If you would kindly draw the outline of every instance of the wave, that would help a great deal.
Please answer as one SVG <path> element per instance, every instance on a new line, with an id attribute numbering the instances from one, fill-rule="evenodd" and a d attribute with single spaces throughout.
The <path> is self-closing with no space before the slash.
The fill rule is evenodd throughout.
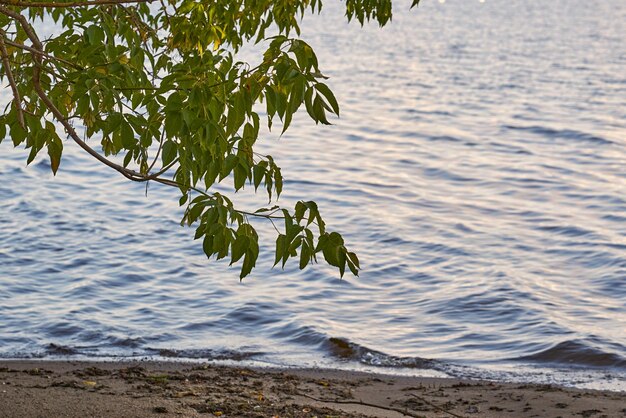
<path id="1" fill-rule="evenodd" d="M 400 357 L 386 354 L 382 352 L 370 349 L 361 345 L 351 342 L 345 339 L 332 337 L 327 339 L 323 347 L 332 357 L 345 361 L 355 361 L 364 365 L 389 368 L 439 369 L 441 363 L 435 360 L 418 357 Z"/>
<path id="2" fill-rule="evenodd" d="M 615 144 L 611 140 L 581 131 L 569 129 L 555 129 L 543 126 L 523 126 L 505 125 L 504 128 L 508 130 L 524 131 L 550 138 L 563 139 L 568 139 L 580 141 L 589 142 L 600 145 L 610 145 Z"/>
<path id="3" fill-rule="evenodd" d="M 241 361 L 251 360 L 263 355 L 265 353 L 258 351 L 250 351 L 226 349 L 219 350 L 213 349 L 184 349 L 180 350 L 176 349 L 171 349 L 160 348 L 156 349 L 148 349 L 160 357 L 182 359 L 198 359 L 210 361 L 220 361 L 224 360 Z"/>
<path id="4" fill-rule="evenodd" d="M 181 360 L 187 359 L 213 361 L 229 360 L 236 361 L 243 361 L 260 359 L 273 354 L 262 351 L 246 349 L 210 348 L 186 349 L 162 347 L 152 347 L 147 344 L 141 344 L 142 339 L 120 339 L 116 344 L 100 345 L 68 345 L 49 343 L 37 350 L 17 351 L 0 353 L 0 358 L 23 358 L 78 357 L 95 358 L 111 357 L 118 358 L 147 357 L 157 357 Z M 398 356 L 382 352 L 351 341 L 342 337 L 330 337 L 309 327 L 301 327 L 298 332 L 284 333 L 283 338 L 289 333 L 289 342 L 310 348 L 340 363 L 354 362 L 363 365 L 384 368 L 404 368 L 446 371 L 456 362 L 443 359 L 435 359 L 412 356 Z M 620 371 L 626 371 L 626 357 L 617 353 L 602 349 L 589 343 L 578 340 L 568 340 L 556 344 L 548 348 L 535 353 L 501 360 L 494 359 L 491 363 L 509 362 L 516 363 L 531 363 L 535 365 L 574 368 L 590 368 Z M 617 347 L 620 352 L 623 347 Z"/>
<path id="5" fill-rule="evenodd" d="M 113 358 L 118 359 L 129 359 L 141 357 L 186 360 L 223 361 L 223 360 L 238 361 L 252 360 L 264 355 L 264 352 L 256 351 L 225 349 L 177 349 L 145 347 L 132 350 L 118 350 L 95 346 L 73 346 L 51 343 L 38 350 L 0 353 L 0 358 L 7 359 L 35 359 L 66 358 L 79 357 L 86 360 L 93 359 Z"/>
<path id="6" fill-rule="evenodd" d="M 528 361 L 538 363 L 572 367 L 599 368 L 621 369 L 626 371 L 626 358 L 616 353 L 607 352 L 579 341 L 575 340 L 568 340 L 557 344 L 547 349 L 537 353 L 515 359 L 521 361 Z"/>
<path id="7" fill-rule="evenodd" d="M 344 369 L 368 370 L 377 369 L 380 373 L 427 375 L 434 372 L 441 377 L 447 376 L 462 379 L 473 379 L 527 383 L 540 383 L 600 389 L 623 390 L 626 386 L 626 358 L 591 345 L 587 342 L 572 340 L 564 341 L 531 355 L 479 363 L 425 358 L 419 357 L 391 355 L 351 341 L 345 338 L 330 337 L 309 327 L 302 327 L 299 334 L 300 344 L 312 349 L 330 361 L 323 361 L 316 366 Z M 170 361 L 208 361 L 263 364 L 281 367 L 308 367 L 312 365 L 306 361 L 287 364 L 275 357 L 275 353 L 256 350 L 243 347 L 239 349 L 217 348 L 183 349 L 144 346 L 140 348 L 127 347 L 119 351 L 112 347 L 104 348 L 96 346 L 73 346 L 50 343 L 39 350 L 26 352 L 1 353 L 0 358 L 11 359 L 78 359 L 106 360 L 150 359 Z M 622 347 L 614 347 L 619 351 Z"/>

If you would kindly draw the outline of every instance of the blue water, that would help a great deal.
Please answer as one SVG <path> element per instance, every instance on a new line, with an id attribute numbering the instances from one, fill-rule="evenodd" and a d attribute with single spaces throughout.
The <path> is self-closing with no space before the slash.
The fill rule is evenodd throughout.
<path id="1" fill-rule="evenodd" d="M 320 265 L 300 273 L 295 266 L 272 270 L 272 225 L 256 224 L 265 243 L 256 271 L 240 284 L 237 270 L 221 262 L 207 261 L 191 230 L 180 228 L 176 192 L 152 184 L 148 190 L 128 182 L 83 154 L 68 140 L 60 172 L 54 179 L 44 159 L 25 167 L 25 153 L 4 142 L 0 148 L 0 356 L 7 358 L 177 358 L 297 366 L 325 366 L 408 374 L 426 374 L 559 383 L 573 386 L 626 390 L 626 41 L 626 3 L 622 0 L 485 1 L 449 0 L 444 3 L 425 0 L 418 10 L 408 12 L 408 2 L 398 2 L 393 23 L 385 29 L 345 24 L 340 4 L 330 2 L 322 16 L 305 18 L 302 34 L 314 47 L 342 106 L 342 116 L 333 127 L 319 127 L 302 115 L 283 138 L 272 132 L 261 141 L 261 151 L 274 154 L 286 178 L 284 206 L 303 198 L 317 200 L 331 227 L 342 232 L 359 255 L 364 269 L 360 278 L 338 279 L 333 269 Z M 252 209 L 265 205 L 264 196 L 246 192 L 236 195 L 239 206 Z M 244 53 L 255 59 L 253 47 Z"/>

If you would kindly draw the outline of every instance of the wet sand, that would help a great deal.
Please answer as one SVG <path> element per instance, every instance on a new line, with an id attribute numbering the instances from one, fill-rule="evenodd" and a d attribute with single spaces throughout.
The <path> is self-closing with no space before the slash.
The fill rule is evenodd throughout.
<path id="1" fill-rule="evenodd" d="M 250 417 L 456 417 L 626 417 L 626 393 L 569 389 L 543 385 L 511 384 L 431 378 L 403 377 L 342 371 L 298 369 L 273 370 L 181 363 L 153 362 L 109 362 L 0 361 L 0 418 L 93 417 Z"/>

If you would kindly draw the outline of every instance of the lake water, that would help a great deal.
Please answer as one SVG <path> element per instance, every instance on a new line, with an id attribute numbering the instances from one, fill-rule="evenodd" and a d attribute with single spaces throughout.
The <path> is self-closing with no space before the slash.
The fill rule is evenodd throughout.
<path id="1" fill-rule="evenodd" d="M 287 178 L 282 204 L 289 205 L 300 199 L 316 199 L 331 228 L 341 231 L 362 260 L 362 277 L 341 279 L 324 264 L 301 272 L 294 267 L 272 270 L 272 227 L 256 223 L 266 244 L 255 273 L 240 284 L 237 270 L 222 262 L 207 261 L 191 230 L 180 228 L 176 192 L 152 185 L 147 193 L 81 153 L 69 141 L 59 175 L 53 179 L 45 159 L 25 168 L 25 153 L 3 142 L 0 152 L 0 356 L 7 358 L 164 358 L 210 360 L 262 365 L 324 366 L 407 374 L 476 377 L 626 390 L 626 41 L 626 3 L 622 0 L 486 0 L 449 0 L 444 3 L 426 0 L 411 13 L 406 2 L 398 2 L 393 23 L 384 29 L 345 23 L 339 3 L 329 3 L 322 16 L 305 18 L 303 35 L 314 47 L 342 106 L 342 117 L 333 127 L 317 127 L 303 115 L 280 140 L 274 132 L 262 141 L 261 149 L 274 155 Z M 244 208 L 264 206 L 264 197 L 242 192 L 236 200 Z"/>

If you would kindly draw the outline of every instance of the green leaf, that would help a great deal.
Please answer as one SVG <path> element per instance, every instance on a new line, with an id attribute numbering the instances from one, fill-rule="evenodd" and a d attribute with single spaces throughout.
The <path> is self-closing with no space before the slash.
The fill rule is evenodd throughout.
<path id="1" fill-rule="evenodd" d="M 222 167 L 220 174 L 220 179 L 222 179 L 228 176 L 233 169 L 234 169 L 238 162 L 238 156 L 233 154 L 227 156 Z"/>
<path id="2" fill-rule="evenodd" d="M 244 167 L 240 164 L 234 168 L 234 182 L 235 190 L 239 190 L 244 187 L 246 181 L 248 177 L 248 172 L 245 167 Z"/>
<path id="3" fill-rule="evenodd" d="M 314 88 L 310 87 L 312 88 L 307 89 L 307 90 L 304 97 L 305 105 L 307 112 L 312 119 L 316 122 L 316 125 L 319 121 L 319 119 L 318 119 L 313 106 L 313 100 Z"/>
<path id="4" fill-rule="evenodd" d="M 15 147 L 19 146 L 27 137 L 27 131 L 23 128 L 17 123 L 13 123 L 15 124 L 10 125 L 10 136 L 12 140 Z"/>
<path id="5" fill-rule="evenodd" d="M 294 216 L 295 218 L 298 223 L 302 220 L 307 209 L 307 206 L 301 201 L 296 204 Z"/>
<path id="6" fill-rule="evenodd" d="M 359 260 L 357 256 L 354 252 L 348 252 L 347 255 L 350 260 L 356 267 L 360 269 L 360 265 Z"/>
<path id="7" fill-rule="evenodd" d="M 247 250 L 249 245 L 250 241 L 249 237 L 244 235 L 239 235 L 236 239 L 232 246 L 231 265 L 240 260 Z"/>
<path id="8" fill-rule="evenodd" d="M 294 82 L 291 90 L 289 102 L 290 110 L 293 114 L 297 111 L 304 99 L 304 96 L 306 84 L 306 79 L 304 76 L 300 75 Z"/>
<path id="9" fill-rule="evenodd" d="M 344 276 L 347 258 L 346 255 L 346 251 L 345 247 L 341 246 L 338 246 L 336 250 L 337 263 L 339 268 L 341 278 L 342 277 Z"/>
<path id="10" fill-rule="evenodd" d="M 292 120 L 293 114 L 290 110 L 286 110 L 283 122 L 283 128 L 281 134 L 281 135 L 284 134 L 289 127 L 290 125 Z"/>
<path id="11" fill-rule="evenodd" d="M 358 269 L 349 259 L 347 262 L 347 263 L 350 270 L 353 274 L 354 275 L 358 277 L 359 276 Z"/>
<path id="12" fill-rule="evenodd" d="M 195 233 L 194 236 L 194 240 L 196 240 L 203 236 L 206 232 L 206 224 L 200 224 L 197 228 Z"/>
<path id="13" fill-rule="evenodd" d="M 122 143 L 125 149 L 130 150 L 134 149 L 137 145 L 131 125 L 124 120 L 121 124 L 121 137 Z"/>
<path id="14" fill-rule="evenodd" d="M 325 114 L 324 105 L 323 101 L 319 95 L 317 96 L 316 96 L 313 102 L 313 111 L 315 115 L 316 120 L 326 125 L 330 125 L 330 123 L 327 119 Z"/>
<path id="15" fill-rule="evenodd" d="M 163 144 L 162 157 L 163 165 L 166 166 L 173 162 L 177 156 L 178 149 L 175 142 L 168 140 Z"/>
<path id="16" fill-rule="evenodd" d="M 198 204 L 196 204 L 190 207 L 187 219 L 189 223 L 190 224 L 194 223 L 200 216 L 204 210 L 205 209 L 204 205 Z"/>
<path id="17" fill-rule="evenodd" d="M 35 159 L 37 155 L 40 150 L 41 149 L 36 146 L 32 146 L 31 149 L 31 150 L 27 159 L 27 165 L 28 165 Z"/>
<path id="18" fill-rule="evenodd" d="M 99 44 L 103 43 L 104 39 L 104 33 L 102 29 L 98 26 L 94 25 L 90 25 L 84 32 L 86 36 L 89 43 L 93 45 L 95 44 Z"/>
<path id="19" fill-rule="evenodd" d="M 330 89 L 324 84 L 322 83 L 318 83 L 315 87 L 317 91 L 319 91 L 326 99 L 332 108 L 334 113 L 339 116 L 339 106 L 334 95 Z"/>
<path id="20" fill-rule="evenodd" d="M 220 172 L 220 167 L 218 163 L 217 162 L 213 162 L 208 166 L 207 171 L 205 177 L 205 185 L 207 189 L 212 186 L 215 182 Z"/>
<path id="21" fill-rule="evenodd" d="M 131 161 L 133 156 L 133 152 L 132 151 L 128 151 L 125 156 L 123 162 L 123 166 L 127 168 Z"/>
<path id="22" fill-rule="evenodd" d="M 48 144 L 48 154 L 50 159 L 51 169 L 54 175 L 56 175 L 60 164 L 62 153 L 63 146 L 61 141 L 58 137 Z"/>
<path id="23" fill-rule="evenodd" d="M 285 116 L 287 105 L 286 94 L 280 91 L 276 91 L 276 108 L 278 115 L 282 118 L 286 117 Z"/>
<path id="24" fill-rule="evenodd" d="M 300 256 L 300 260 L 299 267 L 301 270 L 305 268 L 308 264 L 310 262 L 311 252 L 306 242 L 303 242 Z"/>
<path id="25" fill-rule="evenodd" d="M 253 175 L 255 191 L 256 191 L 263 180 L 264 176 L 265 178 L 267 164 L 265 161 L 261 161 L 261 162 L 253 167 Z"/>
<path id="26" fill-rule="evenodd" d="M 256 263 L 256 257 L 254 253 L 250 251 L 247 251 L 245 256 L 240 275 L 240 280 L 241 280 L 249 274 L 254 267 Z"/>
<path id="27" fill-rule="evenodd" d="M 280 167 L 274 165 L 274 175 L 275 187 L 277 194 L 278 198 L 282 192 L 283 186 L 283 180 Z"/>
<path id="28" fill-rule="evenodd" d="M 181 113 L 177 111 L 173 111 L 166 114 L 165 122 L 164 125 L 167 137 L 172 138 L 180 136 L 183 126 L 183 119 Z"/>
<path id="29" fill-rule="evenodd" d="M 282 234 L 279 234 L 276 241 L 276 250 L 274 266 L 276 266 L 283 257 L 283 255 L 286 251 L 286 236 Z"/>
<path id="30" fill-rule="evenodd" d="M 213 243 L 214 239 L 213 235 L 209 235 L 207 234 L 204 239 L 203 242 L 203 250 L 207 257 L 210 258 L 213 253 Z"/>

